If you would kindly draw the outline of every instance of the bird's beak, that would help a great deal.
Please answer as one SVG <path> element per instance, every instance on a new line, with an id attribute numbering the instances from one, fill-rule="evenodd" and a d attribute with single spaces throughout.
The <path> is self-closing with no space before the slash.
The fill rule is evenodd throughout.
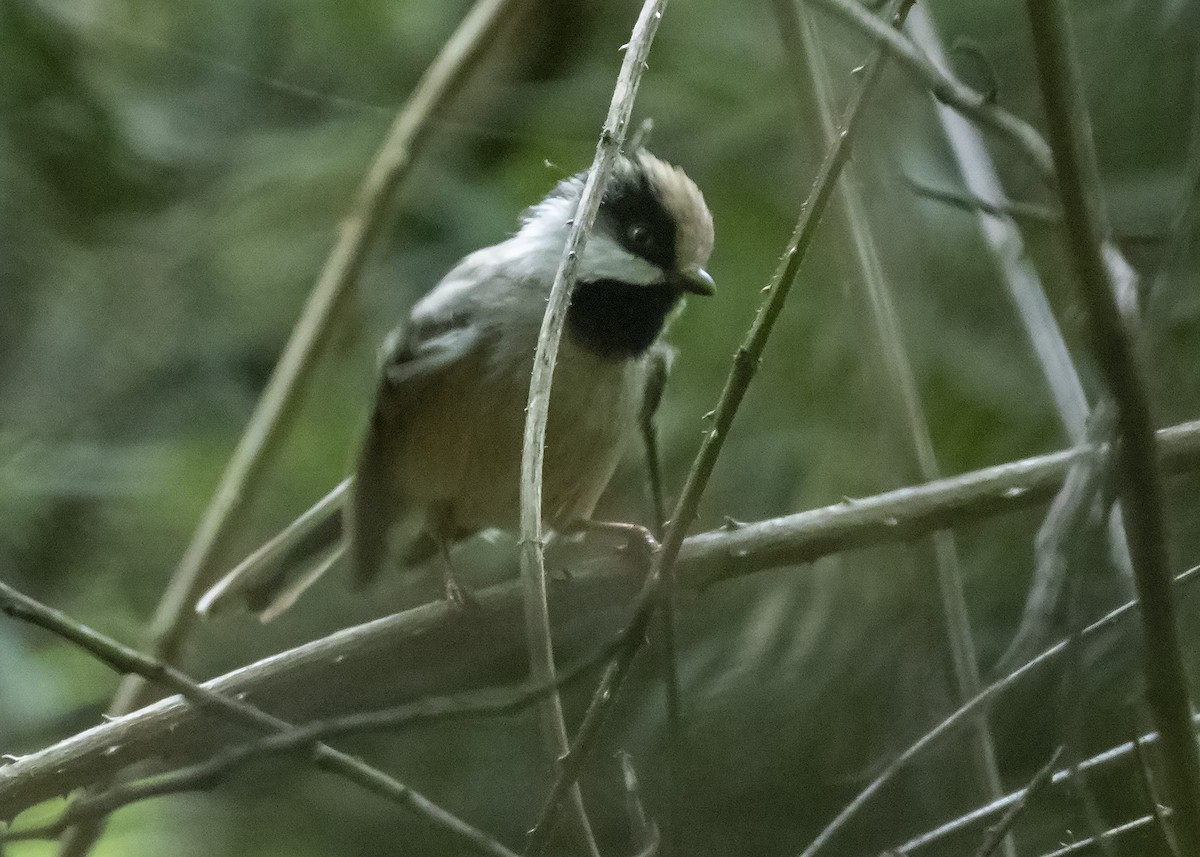
<path id="1" fill-rule="evenodd" d="M 702 268 L 694 267 L 678 273 L 678 284 L 682 291 L 704 296 L 712 296 L 715 292 L 715 284 L 710 274 Z"/>

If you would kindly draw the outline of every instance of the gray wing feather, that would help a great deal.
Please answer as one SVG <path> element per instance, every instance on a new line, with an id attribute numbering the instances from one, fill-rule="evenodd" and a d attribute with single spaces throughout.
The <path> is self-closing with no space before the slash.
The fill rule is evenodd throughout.
<path id="1" fill-rule="evenodd" d="M 403 502 L 390 476 L 393 451 L 405 428 L 405 403 L 429 384 L 436 384 L 450 368 L 475 348 L 482 336 L 476 315 L 480 294 L 495 284 L 484 269 L 485 254 L 474 254 L 461 261 L 414 309 L 408 324 L 393 331 L 382 344 L 375 401 L 353 478 L 347 479 L 304 514 L 227 573 L 197 602 L 197 613 L 208 616 L 222 611 L 227 605 L 241 601 L 268 618 L 289 607 L 303 591 L 340 558 L 347 540 L 355 579 L 362 584 L 374 576 L 383 562 L 389 531 Z M 299 570 L 308 570 L 292 584 L 287 582 Z"/>
<path id="2" fill-rule="evenodd" d="M 442 383 L 448 371 L 456 366 L 477 347 L 483 337 L 481 327 L 473 322 L 471 306 L 459 305 L 453 313 L 432 318 L 415 317 L 407 336 L 390 336 L 389 351 L 381 362 L 374 404 L 355 467 L 355 476 L 345 514 L 347 549 L 354 583 L 360 587 L 374 579 L 389 558 L 389 534 L 405 508 L 405 500 L 395 474 L 395 467 L 412 413 L 409 406 L 430 386 Z"/>

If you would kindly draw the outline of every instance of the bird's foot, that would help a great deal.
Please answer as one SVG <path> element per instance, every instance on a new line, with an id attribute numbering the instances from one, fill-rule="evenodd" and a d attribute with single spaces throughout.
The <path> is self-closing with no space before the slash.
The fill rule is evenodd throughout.
<path id="1" fill-rule="evenodd" d="M 639 563 L 648 567 L 653 555 L 660 549 L 660 544 L 652 532 L 646 527 L 636 523 L 592 520 L 584 518 L 571 527 L 572 531 L 596 532 L 622 536 L 627 540 L 624 547 Z"/>
<path id="2" fill-rule="evenodd" d="M 479 611 L 481 607 L 480 603 L 472 590 L 458 582 L 453 575 L 447 574 L 444 579 L 444 587 L 446 600 L 454 611 L 462 613 Z"/>

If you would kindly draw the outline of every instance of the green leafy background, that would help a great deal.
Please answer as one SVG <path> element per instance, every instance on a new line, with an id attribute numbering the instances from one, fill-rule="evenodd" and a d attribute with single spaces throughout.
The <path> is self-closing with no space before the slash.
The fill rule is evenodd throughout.
<path id="1" fill-rule="evenodd" d="M 125 641 L 137 642 L 219 476 L 393 114 L 468 7 L 457 1 L 103 0 L 81 3 L 0 0 L 0 496 L 0 573 L 6 581 Z M 793 855 L 874 772 L 953 707 L 954 693 L 930 550 L 920 543 L 868 550 L 729 582 L 684 602 L 680 626 L 688 744 L 680 820 L 688 855 Z M 562 176 L 588 165 L 638 3 L 543 2 L 517 21 L 437 127 L 393 205 L 344 323 L 323 356 L 302 410 L 227 558 L 233 561 L 323 493 L 343 472 L 368 401 L 375 344 L 460 255 L 511 234 L 518 214 Z M 662 412 L 665 471 L 673 497 L 822 156 L 821 133 L 811 94 L 796 91 L 769 2 L 676 0 L 663 20 L 636 112 L 655 121 L 651 147 L 697 179 L 715 212 L 717 298 L 692 302 L 669 335 L 681 353 Z M 908 180 L 956 188 L 958 179 L 927 94 L 893 68 L 873 100 L 852 158 L 945 474 L 1057 449 L 1066 443 L 1039 368 L 971 214 L 912 193 Z M 1156 418 L 1164 425 L 1199 413 L 1200 298 L 1195 226 L 1170 234 L 1200 160 L 1200 5 L 1191 0 L 1073 2 L 1106 202 L 1118 243 L 1141 273 Z M 893 488 L 911 479 L 906 428 L 888 409 L 847 237 L 831 219 L 805 262 L 704 501 L 698 528 L 774 516 Z M 291 760 L 255 765 L 214 791 L 153 801 L 117 813 L 96 855 L 448 855 L 468 852 L 418 819 Z M 345 743 L 514 847 L 533 821 L 549 780 L 533 715 Z M 0 752 L 22 754 L 96 723 L 117 681 L 105 668 L 44 633 L 0 622 Z M 433 597 L 435 582 L 416 574 L 361 596 L 332 580 L 273 626 L 233 617 L 199 629 L 182 666 L 206 677 L 328 632 Z M 664 699 L 656 664 L 644 660 L 583 779 L 605 854 L 631 853 L 616 750 L 631 752 L 651 815 L 667 817 Z M 960 75 L 1037 124 L 1042 114 L 1023 3 L 937 0 L 929 6 Z M 983 672 L 1003 653 L 1021 613 L 1041 510 L 976 523 L 956 531 Z M 831 854 L 871 854 L 984 801 L 963 739 L 925 755 L 848 829 Z M 1081 753 L 1093 753 L 1146 726 L 1133 635 L 1115 635 L 1088 648 Z M 1007 695 L 992 716 L 1006 786 L 1021 786 L 1062 738 L 1061 701 L 1052 671 Z M 1059 230 L 1027 223 L 1024 235 L 1090 389 L 1097 389 Z M 1049 792 L 1018 827 L 1024 853 L 1036 853 L 1087 829 L 1070 794 Z M 1179 570 L 1200 556 L 1200 479 L 1172 479 L 1170 519 Z M 842 99 L 869 47 L 860 37 L 814 11 Z M 1093 778 L 1103 816 L 1113 824 L 1146 811 L 1129 766 Z M 603 503 L 606 516 L 648 521 L 639 455 L 631 453 Z M 994 140 L 993 153 L 1013 199 L 1055 202 L 1020 154 Z M 1094 568 L 1086 594 L 1090 613 L 1115 604 L 1129 588 L 1110 568 Z M 492 576 L 516 573 L 513 544 L 472 548 Z M 1157 853 L 1154 834 L 1122 839 L 1120 854 Z M 974 853 L 974 834 L 947 841 L 929 854 Z M 13 846 L 13 857 L 53 854 L 53 844 Z M 1186 639 L 1195 640 L 1195 606 L 1184 597 Z M 573 716 L 586 698 L 568 695 Z"/>

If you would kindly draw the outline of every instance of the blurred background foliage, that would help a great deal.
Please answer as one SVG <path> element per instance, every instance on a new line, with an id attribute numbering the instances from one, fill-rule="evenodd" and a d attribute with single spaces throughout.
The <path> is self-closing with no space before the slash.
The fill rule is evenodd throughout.
<path id="1" fill-rule="evenodd" d="M 3 579 L 124 640 L 137 642 L 278 354 L 393 112 L 467 8 L 463 1 L 0 0 L 0 533 Z M 683 789 L 686 854 L 793 854 L 888 759 L 953 707 L 954 693 L 930 551 L 917 545 L 879 548 L 729 582 L 687 601 L 680 621 L 689 746 Z M 370 392 L 375 343 L 461 254 L 509 235 L 519 213 L 562 176 L 588 164 L 638 3 L 532 0 L 438 127 L 393 207 L 344 325 L 228 559 L 236 558 L 323 493 L 342 474 Z M 670 334 L 681 353 L 662 414 L 666 477 L 678 488 L 726 372 L 809 186 L 823 147 L 811 94 L 795 91 L 769 2 L 676 0 L 663 21 L 637 111 L 655 120 L 652 147 L 696 178 L 715 212 L 717 298 L 691 305 Z M 853 158 L 945 474 L 1057 449 L 1066 443 L 1039 369 L 970 213 L 912 193 L 910 181 L 955 189 L 960 184 L 928 96 L 893 68 L 873 100 Z M 1142 276 L 1158 420 L 1164 424 L 1200 415 L 1200 296 L 1194 223 L 1177 239 L 1168 232 L 1200 163 L 1200 5 L 1194 0 L 1092 0 L 1073 3 L 1106 200 L 1118 242 Z M 905 427 L 885 410 L 847 239 L 830 220 L 808 258 L 718 467 L 697 527 L 773 516 L 896 487 L 910 478 Z M 215 792 L 156 801 L 118 813 L 97 855 L 466 854 L 421 822 L 297 764 L 257 766 Z M 520 843 L 548 783 L 533 715 L 346 743 L 508 843 Z M 0 622 L 0 751 L 22 753 L 95 723 L 116 682 L 104 668 L 46 635 Z M 415 574 L 354 596 L 334 579 L 271 627 L 235 617 L 199 629 L 183 666 L 203 677 L 436 594 L 435 583 Z M 935 0 L 930 9 L 962 77 L 1037 124 L 1041 113 L 1023 4 L 993 0 Z M 652 814 L 666 814 L 663 699 L 653 659 L 645 659 L 583 782 L 608 854 L 628 847 L 616 749 L 632 752 Z M 1006 647 L 1021 612 L 1041 510 L 975 523 L 957 532 L 983 672 Z M 874 852 L 983 801 L 963 740 L 926 756 L 848 830 L 835 853 Z M 1145 726 L 1131 636 L 1089 647 L 1082 754 L 1094 752 Z M 1062 737 L 1050 673 L 1006 696 L 992 716 L 1006 786 L 1021 785 Z M 1059 231 L 1033 222 L 1023 236 L 1095 394 Z M 1200 478 L 1171 481 L 1171 521 L 1180 569 L 1200 557 Z M 1084 828 L 1075 803 L 1058 794 L 1031 811 L 1022 832 L 1030 854 Z M 841 94 L 869 48 L 857 35 L 815 13 Z M 648 520 L 639 455 L 631 453 L 603 504 L 609 516 Z M 1129 767 L 1093 783 L 1113 824 L 1144 811 Z M 1023 159 L 1001 143 L 992 151 L 1013 199 L 1054 203 Z M 506 542 L 466 550 L 477 583 L 515 573 L 515 550 Z M 1129 584 L 1098 568 L 1087 591 L 1089 614 L 1121 599 Z M 1119 853 L 1154 853 L 1150 835 L 1123 840 Z M 967 835 L 929 853 L 972 853 L 977 840 Z M 53 854 L 53 845 L 21 845 L 14 857 Z M 1200 620 L 1184 598 L 1189 642 Z"/>

